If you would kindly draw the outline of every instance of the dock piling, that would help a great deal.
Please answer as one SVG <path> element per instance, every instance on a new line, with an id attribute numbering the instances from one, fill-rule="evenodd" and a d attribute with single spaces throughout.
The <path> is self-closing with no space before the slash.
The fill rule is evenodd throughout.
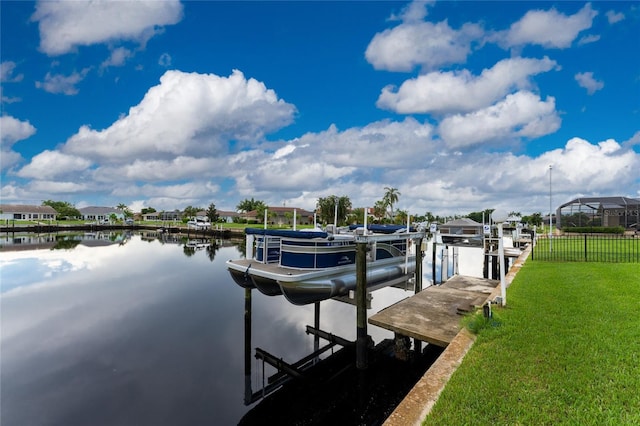
<path id="1" fill-rule="evenodd" d="M 320 328 L 320 302 L 315 302 L 314 305 L 314 325 L 315 329 L 319 330 Z M 314 352 L 318 352 L 320 345 L 320 337 L 317 333 L 314 336 Z M 319 356 L 317 359 L 316 357 L 316 362 L 319 361 Z"/>
<path id="2" fill-rule="evenodd" d="M 416 252 L 415 259 L 416 264 L 415 268 L 414 289 L 414 293 L 416 294 L 422 291 L 422 264 L 423 260 L 422 245 L 424 239 L 420 238 L 415 241 Z M 422 342 L 418 339 L 414 339 L 414 349 L 417 355 L 422 352 Z"/>
<path id="3" fill-rule="evenodd" d="M 358 242 L 356 245 L 356 296 L 357 316 L 356 320 L 357 326 L 356 353 L 356 367 L 360 370 L 365 370 L 368 366 L 367 348 L 368 344 L 367 328 L 366 277 L 366 255 L 367 243 Z"/>
<path id="4" fill-rule="evenodd" d="M 244 401 L 246 405 L 251 404 L 253 393 L 251 383 L 251 315 L 252 293 L 252 289 L 246 287 L 245 292 L 245 311 L 244 315 L 245 349 L 244 353 L 245 355 L 244 363 L 245 379 L 245 392 Z"/>

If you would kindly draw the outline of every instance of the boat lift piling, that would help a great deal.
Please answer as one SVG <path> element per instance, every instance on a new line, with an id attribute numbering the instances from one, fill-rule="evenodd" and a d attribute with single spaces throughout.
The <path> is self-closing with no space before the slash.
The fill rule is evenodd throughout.
<path id="1" fill-rule="evenodd" d="M 320 302 L 315 302 L 314 305 L 314 325 L 316 329 L 320 329 Z M 319 334 L 314 334 L 314 352 L 318 352 L 319 350 L 320 337 Z M 319 357 L 316 357 L 316 363 L 319 359 Z"/>
<path id="2" fill-rule="evenodd" d="M 356 367 L 360 370 L 365 370 L 368 366 L 368 358 L 367 353 L 370 342 L 370 339 L 367 333 L 367 279 L 366 256 L 369 240 L 374 241 L 384 241 L 389 236 L 368 236 L 365 234 L 356 238 L 356 290 L 355 294 L 357 315 L 356 316 Z M 408 232 L 406 251 L 408 251 L 410 241 L 413 241 L 415 245 L 415 276 L 414 292 L 418 294 L 422 289 L 422 243 L 424 236 L 423 232 L 412 233 Z M 416 350 L 421 351 L 421 345 L 416 339 L 415 344 Z"/>
<path id="3" fill-rule="evenodd" d="M 367 368 L 368 364 L 367 350 L 368 346 L 367 323 L 366 282 L 366 257 L 367 241 L 363 242 L 357 242 L 356 247 L 356 304 L 357 308 L 356 323 L 357 330 L 356 349 L 356 365 L 357 369 L 362 370 Z"/>
<path id="4" fill-rule="evenodd" d="M 252 400 L 252 395 L 253 395 L 251 383 L 251 335 L 252 289 L 248 288 L 245 288 L 245 301 L 244 324 L 245 349 L 244 352 L 245 355 L 244 360 L 245 384 L 245 392 L 244 401 L 246 405 L 250 404 Z"/>
<path id="5" fill-rule="evenodd" d="M 414 242 L 416 243 L 415 256 L 416 267 L 415 268 L 415 278 L 414 295 L 422 291 L 422 265 L 423 259 L 422 246 L 423 238 L 419 238 Z M 418 339 L 414 339 L 414 349 L 417 354 L 422 353 L 422 342 Z"/>

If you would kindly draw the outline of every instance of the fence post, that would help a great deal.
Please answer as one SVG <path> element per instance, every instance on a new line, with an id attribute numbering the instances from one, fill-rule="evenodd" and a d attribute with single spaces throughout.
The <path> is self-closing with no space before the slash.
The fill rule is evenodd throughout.
<path id="1" fill-rule="evenodd" d="M 534 260 L 536 244 L 536 235 L 535 230 L 530 234 L 531 236 L 531 259 Z"/>
<path id="2" fill-rule="evenodd" d="M 588 260 L 587 242 L 587 234 L 584 234 L 584 254 L 585 256 L 584 259 L 586 263 Z"/>

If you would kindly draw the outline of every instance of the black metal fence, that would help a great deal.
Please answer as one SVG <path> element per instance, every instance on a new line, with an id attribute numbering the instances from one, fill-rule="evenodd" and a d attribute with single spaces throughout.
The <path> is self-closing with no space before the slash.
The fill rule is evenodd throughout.
<path id="1" fill-rule="evenodd" d="M 640 237 L 631 235 L 579 234 L 581 235 L 568 235 L 548 237 L 539 235 L 533 247 L 531 259 L 543 261 L 572 261 L 597 262 L 640 263 Z"/>

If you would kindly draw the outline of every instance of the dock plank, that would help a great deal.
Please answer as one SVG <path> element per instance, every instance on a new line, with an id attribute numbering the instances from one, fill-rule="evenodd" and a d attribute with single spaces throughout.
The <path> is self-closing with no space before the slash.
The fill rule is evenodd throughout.
<path id="1" fill-rule="evenodd" d="M 441 285 L 428 287 L 421 292 L 399 302 L 371 316 L 367 322 L 405 336 L 440 346 L 445 348 L 458 333 L 460 329 L 461 314 L 471 310 L 473 306 L 480 306 L 489 298 L 492 291 L 499 285 L 499 281 L 467 276 L 456 275 Z"/>

